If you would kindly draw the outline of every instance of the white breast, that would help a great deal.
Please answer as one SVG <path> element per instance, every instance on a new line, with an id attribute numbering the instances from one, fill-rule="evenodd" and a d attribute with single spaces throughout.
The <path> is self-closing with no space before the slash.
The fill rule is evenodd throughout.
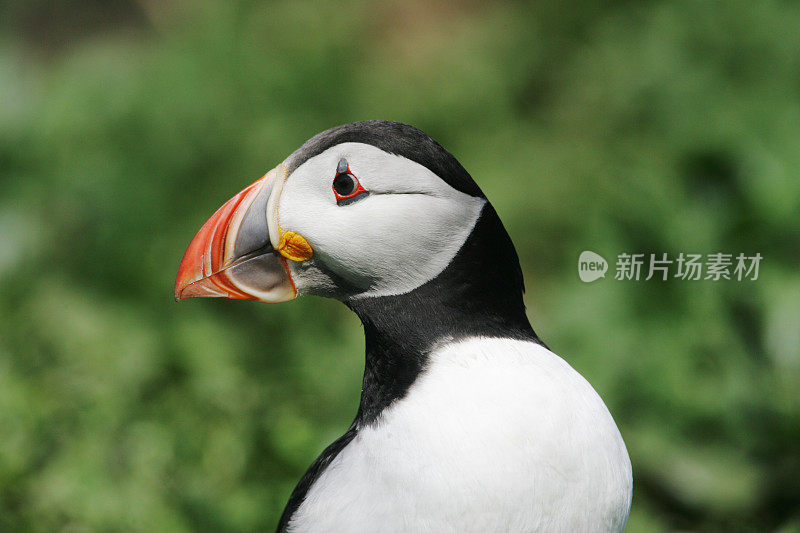
<path id="1" fill-rule="evenodd" d="M 362 429 L 310 488 L 306 498 L 290 521 L 290 532 L 528 532 L 537 531 L 602 532 L 623 531 L 631 502 L 632 478 L 630 462 L 622 438 L 608 410 L 588 382 L 559 357 L 537 344 L 516 340 L 475 338 L 445 346 L 432 354 L 429 366 L 404 397 L 385 410 L 376 423 Z"/>

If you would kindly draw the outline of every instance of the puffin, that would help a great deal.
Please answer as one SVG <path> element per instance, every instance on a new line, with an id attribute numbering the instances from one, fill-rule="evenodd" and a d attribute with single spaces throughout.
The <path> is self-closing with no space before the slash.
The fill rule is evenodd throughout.
<path id="1" fill-rule="evenodd" d="M 305 294 L 339 299 L 361 319 L 365 338 L 365 365 L 360 402 L 352 424 L 310 466 L 293 491 L 277 526 L 278 533 L 447 532 L 619 532 L 625 529 L 632 499 L 632 469 L 626 447 L 608 408 L 590 384 L 562 358 L 550 351 L 535 333 L 525 312 L 523 278 L 516 250 L 495 209 L 474 180 L 454 156 L 420 129 L 398 122 L 372 120 L 337 126 L 312 137 L 281 163 L 222 205 L 193 237 L 179 266 L 175 287 L 175 300 L 204 296 L 281 303 Z"/>

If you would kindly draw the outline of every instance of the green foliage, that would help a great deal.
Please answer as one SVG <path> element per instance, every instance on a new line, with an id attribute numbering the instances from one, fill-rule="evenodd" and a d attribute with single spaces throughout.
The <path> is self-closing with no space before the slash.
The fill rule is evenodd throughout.
<path id="1" fill-rule="evenodd" d="M 362 341 L 359 322 L 336 302 L 310 298 L 276 306 L 228 301 L 171 301 L 175 269 L 192 234 L 221 203 L 281 160 L 310 135 L 334 125 L 372 117 L 406 121 L 430 133 L 457 156 L 492 200 L 517 245 L 526 276 L 528 312 L 539 335 L 591 381 L 610 406 L 628 445 L 634 466 L 635 496 L 629 531 L 800 531 L 800 38 L 800 8 L 796 2 L 601 2 L 572 0 L 484 6 L 453 3 L 147 2 L 88 3 L 83 10 L 61 1 L 1 4 L 0 63 L 0 531 L 271 531 L 295 482 L 319 451 L 348 426 L 359 400 Z M 758 281 L 599 281 L 584 285 L 576 275 L 577 256 L 592 249 L 612 261 L 618 253 L 759 252 L 764 256 Z"/>

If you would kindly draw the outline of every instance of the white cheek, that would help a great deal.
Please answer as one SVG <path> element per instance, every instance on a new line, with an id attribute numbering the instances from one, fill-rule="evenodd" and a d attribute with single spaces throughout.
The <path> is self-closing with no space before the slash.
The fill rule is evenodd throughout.
<path id="1" fill-rule="evenodd" d="M 281 228 L 301 233 L 314 248 L 314 260 L 362 290 L 365 296 L 378 296 L 407 293 L 434 278 L 448 265 L 471 233 L 486 200 L 458 192 L 422 166 L 400 157 L 387 154 L 370 146 L 381 154 L 372 154 L 369 173 L 358 177 L 372 194 L 349 205 L 336 205 L 330 181 L 323 178 L 338 161 L 338 153 L 317 156 L 298 169 L 287 181 L 280 200 L 279 213 Z M 424 191 L 428 194 L 407 194 L 408 189 Z M 356 163 L 359 154 L 364 168 L 363 153 L 350 156 Z M 403 193 L 391 193 L 398 189 Z M 375 161 L 382 156 L 384 161 Z"/>

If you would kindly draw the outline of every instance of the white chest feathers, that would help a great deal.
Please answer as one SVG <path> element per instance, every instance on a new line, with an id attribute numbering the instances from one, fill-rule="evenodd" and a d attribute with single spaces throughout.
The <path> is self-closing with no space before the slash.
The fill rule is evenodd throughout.
<path id="1" fill-rule="evenodd" d="M 289 524 L 291 532 L 460 532 L 622 532 L 628 516 L 632 492 L 631 466 L 625 445 L 607 408 L 588 382 L 559 357 L 537 344 L 515 340 L 475 338 L 445 346 L 431 355 L 430 364 L 404 397 L 387 408 L 373 425 L 363 427 L 317 479 Z"/>

